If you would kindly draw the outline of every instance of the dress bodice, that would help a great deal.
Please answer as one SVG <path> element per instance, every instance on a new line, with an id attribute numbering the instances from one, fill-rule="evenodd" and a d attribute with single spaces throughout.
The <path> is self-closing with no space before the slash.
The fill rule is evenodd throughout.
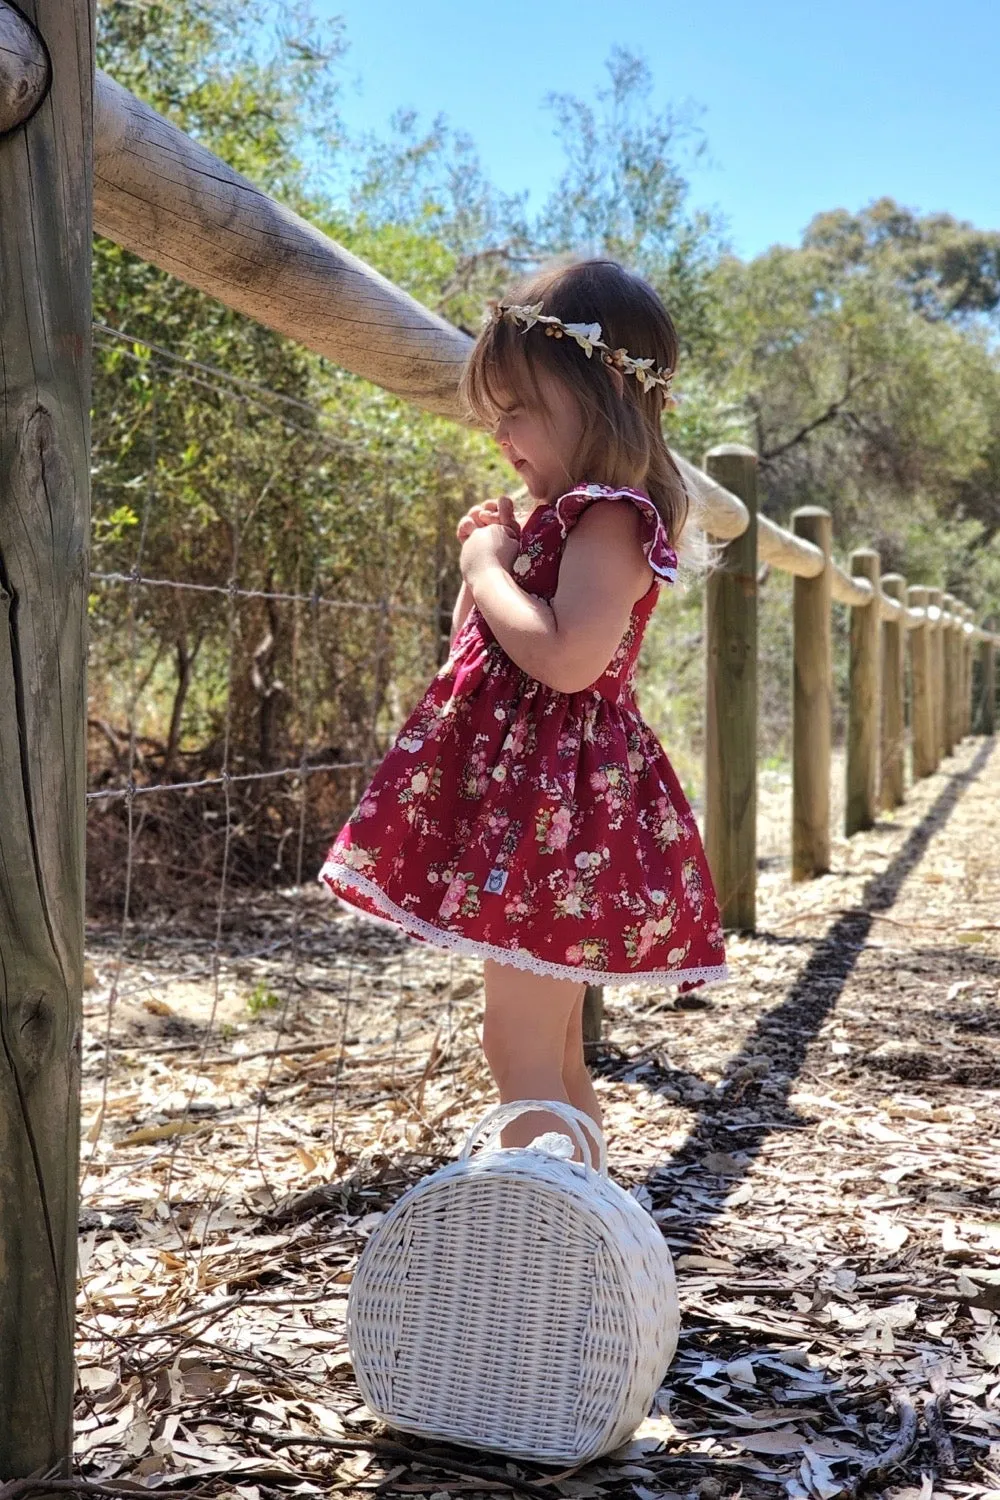
<path id="1" fill-rule="evenodd" d="M 582 692 L 595 693 L 622 707 L 635 708 L 634 687 L 636 666 L 646 626 L 658 600 L 660 585 L 675 579 L 677 563 L 662 520 L 651 500 L 641 491 L 589 484 L 568 492 L 551 504 L 538 505 L 522 525 L 519 550 L 512 569 L 516 581 L 530 596 L 549 602 L 555 595 L 564 543 L 569 531 L 589 504 L 598 499 L 622 498 L 637 505 L 646 522 L 647 537 L 643 547 L 654 576 L 646 593 L 633 604 L 627 627 L 605 671 Z M 502 650 L 488 623 L 474 604 L 459 635 L 478 636 L 491 649 Z M 452 653 L 459 649 L 460 639 L 456 637 Z"/>

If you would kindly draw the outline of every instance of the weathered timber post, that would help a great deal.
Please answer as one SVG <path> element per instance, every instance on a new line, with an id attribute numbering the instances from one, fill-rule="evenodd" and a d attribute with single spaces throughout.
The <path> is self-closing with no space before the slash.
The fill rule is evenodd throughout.
<path id="1" fill-rule="evenodd" d="M 968 605 L 964 607 L 963 643 L 964 673 L 963 698 L 963 735 L 969 735 L 972 731 L 972 668 L 974 647 L 971 633 L 969 629 L 974 623 L 974 609 Z"/>
<path id="2" fill-rule="evenodd" d="M 944 632 L 942 613 L 943 592 L 939 589 L 928 589 L 928 611 L 934 613 L 934 618 L 930 620 L 930 644 L 932 696 L 932 728 L 934 752 L 934 769 L 939 766 L 944 753 L 943 705 L 944 701 L 944 673 L 943 666 Z"/>
<path id="3" fill-rule="evenodd" d="M 954 607 L 954 678 L 955 692 L 954 715 L 954 737 L 956 747 L 961 745 L 964 735 L 964 693 L 965 673 L 964 669 L 965 637 L 964 627 L 965 619 L 965 605 L 957 598 Z"/>
<path id="4" fill-rule="evenodd" d="M 743 501 L 750 516 L 747 530 L 727 544 L 718 567 L 708 575 L 705 598 L 706 672 L 705 846 L 725 928 L 752 930 L 755 924 L 756 863 L 757 626 L 757 455 L 742 445 L 722 445 L 707 452 L 704 465 L 709 476 Z"/>
<path id="5" fill-rule="evenodd" d="M 954 733 L 955 745 L 960 745 L 964 737 L 965 667 L 965 634 L 964 630 L 966 606 L 957 599 L 954 608 L 955 622 L 954 626 L 955 676 Z"/>
<path id="6" fill-rule="evenodd" d="M 959 600 L 956 611 L 956 690 L 957 694 L 956 711 L 956 742 L 960 744 L 967 733 L 966 724 L 966 652 L 967 642 L 965 628 L 968 607 Z"/>
<path id="7" fill-rule="evenodd" d="M 908 631 L 908 637 L 911 673 L 911 719 L 913 774 L 915 780 L 931 774 L 935 765 L 935 756 L 932 694 L 931 630 L 929 622 L 925 619 Z M 907 591 L 907 603 L 910 608 L 927 611 L 928 589 L 921 587 L 910 587 Z"/>
<path id="8" fill-rule="evenodd" d="M 831 580 L 832 520 L 828 510 L 807 505 L 792 513 L 792 533 L 818 546 L 827 560 L 827 566 L 814 578 L 795 577 L 793 588 L 793 715 L 792 816 L 792 879 L 801 880 L 829 871 L 831 854 L 830 786 L 832 711 Z"/>
<path id="9" fill-rule="evenodd" d="M 846 779 L 845 830 L 847 836 L 874 825 L 877 807 L 879 727 L 880 625 L 880 562 L 878 554 L 870 549 L 858 549 L 850 555 L 851 576 L 866 578 L 872 585 L 872 596 L 868 604 L 850 607 L 849 709 Z"/>
<path id="10" fill-rule="evenodd" d="M 978 703 L 977 728 L 980 733 L 989 736 L 995 734 L 996 724 L 996 648 L 993 640 L 982 640 L 979 644 L 980 682 L 980 694 Z"/>
<path id="11" fill-rule="evenodd" d="M 85 681 L 91 331 L 93 0 L 20 0 L 23 17 L 0 0 L 0 612 L 0 1159 L 0 1480 L 65 1470 L 71 1450 L 77 1211 L 80 1016 L 82 992 L 86 689 Z M 51 58 L 51 86 L 38 98 L 39 79 L 48 77 L 45 53 Z"/>
<path id="12" fill-rule="evenodd" d="M 40 33 L 24 13 L 5 3 L 0 5 L 0 136 L 8 135 L 26 124 L 44 101 L 51 87 L 52 73 L 50 57 Z"/>
<path id="13" fill-rule="evenodd" d="M 582 1017 L 582 1028 L 585 1059 L 591 1062 L 596 1056 L 602 1037 L 604 1010 L 603 986 L 587 984 L 585 988 Z"/>
<path id="14" fill-rule="evenodd" d="M 942 618 L 941 622 L 942 690 L 941 732 L 942 758 L 947 758 L 951 753 L 952 748 L 951 727 L 951 701 L 952 697 L 951 676 L 953 666 L 951 646 L 952 642 L 952 600 L 950 594 L 942 593 L 941 600 Z"/>
<path id="15" fill-rule="evenodd" d="M 906 624 L 900 617 L 882 621 L 881 766 L 881 806 L 887 810 L 903 804 L 905 792 L 905 746 L 904 681 Z M 903 610 L 906 606 L 906 581 L 900 574 L 884 574 L 881 580 L 882 593 L 898 602 Z"/>
<path id="16" fill-rule="evenodd" d="M 958 620 L 956 628 L 958 661 L 957 680 L 958 694 L 957 739 L 960 743 L 967 735 L 967 644 L 966 624 L 969 612 L 969 607 L 959 602 L 958 611 Z"/>
<path id="17" fill-rule="evenodd" d="M 948 758 L 953 752 L 956 740 L 956 706 L 958 691 L 956 680 L 957 657 L 956 644 L 956 617 L 957 601 L 954 596 L 946 592 L 942 598 L 942 608 L 945 612 L 943 653 L 944 673 L 943 720 L 944 730 L 944 755 Z"/>

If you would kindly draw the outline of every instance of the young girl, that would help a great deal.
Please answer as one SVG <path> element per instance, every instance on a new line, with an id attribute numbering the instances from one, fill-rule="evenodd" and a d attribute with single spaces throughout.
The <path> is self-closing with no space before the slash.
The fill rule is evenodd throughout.
<path id="1" fill-rule="evenodd" d="M 406 722 L 330 851 L 320 877 L 343 904 L 438 946 L 485 959 L 484 1050 L 502 1099 L 567 1100 L 601 1123 L 600 1108 L 584 1061 L 581 1017 L 586 983 L 702 984 L 727 978 L 717 905 L 696 823 L 664 750 L 636 707 L 633 678 L 641 641 L 662 584 L 676 578 L 675 544 L 687 515 L 687 494 L 660 430 L 678 349 L 672 321 L 651 287 L 612 261 L 592 260 L 545 271 L 515 287 L 493 310 L 464 371 L 461 393 L 474 418 L 491 428 L 501 449 L 535 504 L 520 525 L 509 497 L 473 509 L 459 524 L 462 575 L 449 657 Z M 521 1117 L 504 1132 L 505 1144 L 522 1145 L 560 1121 L 540 1110 Z"/>

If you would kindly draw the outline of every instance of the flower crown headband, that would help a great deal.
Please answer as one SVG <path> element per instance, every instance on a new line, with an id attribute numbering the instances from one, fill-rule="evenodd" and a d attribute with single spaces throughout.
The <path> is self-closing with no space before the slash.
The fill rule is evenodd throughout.
<path id="1" fill-rule="evenodd" d="M 595 348 L 602 351 L 601 360 L 607 365 L 634 376 L 644 390 L 650 387 L 662 387 L 664 394 L 664 405 L 671 408 L 677 406 L 677 399 L 669 390 L 675 371 L 655 366 L 654 358 L 637 358 L 629 355 L 624 348 L 613 349 L 603 340 L 601 323 L 568 323 L 553 315 L 542 314 L 542 302 L 529 305 L 505 304 L 491 298 L 485 321 L 486 327 L 506 317 L 518 324 L 523 324 L 526 331 L 536 324 L 544 325 L 546 335 L 557 338 L 570 337 L 582 348 L 589 360 Z"/>

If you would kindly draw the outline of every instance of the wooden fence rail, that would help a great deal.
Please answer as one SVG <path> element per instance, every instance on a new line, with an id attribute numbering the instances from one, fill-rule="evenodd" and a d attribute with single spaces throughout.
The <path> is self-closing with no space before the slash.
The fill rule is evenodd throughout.
<path id="1" fill-rule="evenodd" d="M 0 0 L 0 346 L 4 384 L 0 409 L 0 603 L 8 623 L 0 637 L 0 1277 L 0 1482 L 64 1466 L 70 1450 L 79 1023 L 82 980 L 86 553 L 89 460 L 91 207 L 95 229 L 227 304 L 426 409 L 460 419 L 456 384 L 471 341 L 274 200 L 93 67 L 93 0 Z M 994 733 L 997 635 L 972 624 L 969 610 L 950 596 L 881 576 L 875 553 L 857 552 L 847 573 L 833 560 L 830 517 L 812 506 L 796 512 L 790 532 L 757 513 L 757 459 L 750 450 L 729 445 L 709 452 L 704 471 L 677 457 L 706 530 L 727 545 L 706 590 L 707 707 L 706 840 L 728 927 L 752 926 L 755 918 L 757 568 L 763 561 L 794 575 L 792 875 L 798 880 L 828 869 L 830 856 L 831 604 L 851 609 L 851 696 L 848 741 L 848 830 L 871 824 L 881 796 L 893 806 L 905 793 L 904 659 L 908 654 L 913 775 L 929 775 L 970 729 Z"/>

